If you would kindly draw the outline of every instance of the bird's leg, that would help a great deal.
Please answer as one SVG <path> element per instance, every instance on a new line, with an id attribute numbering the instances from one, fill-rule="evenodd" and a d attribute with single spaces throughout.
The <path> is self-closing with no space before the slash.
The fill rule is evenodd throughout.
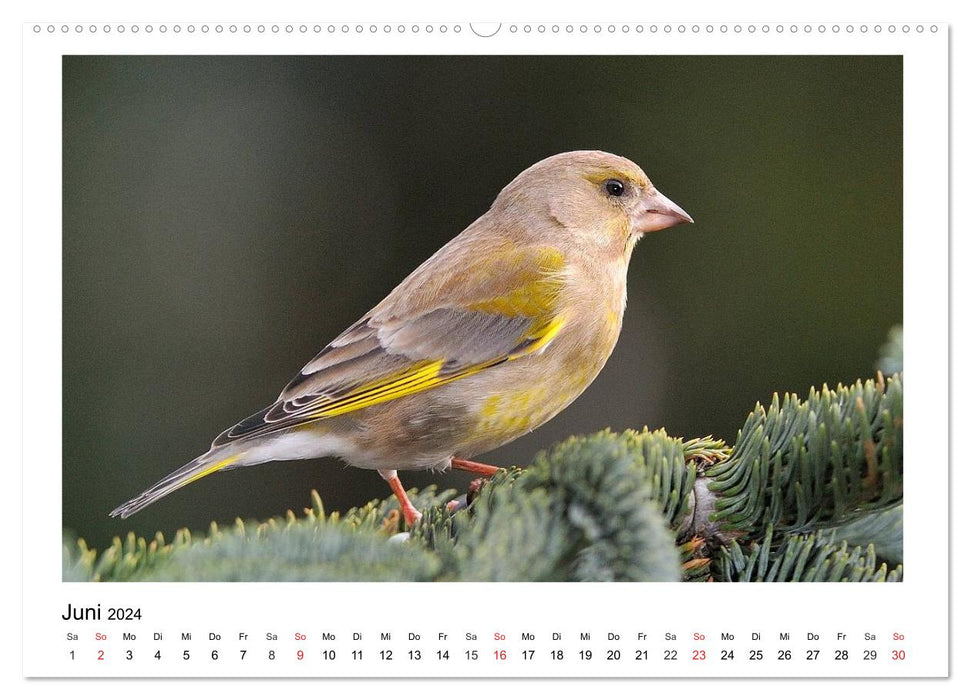
<path id="1" fill-rule="evenodd" d="M 388 482 L 401 507 L 407 527 L 411 528 L 416 521 L 420 520 L 421 514 L 410 501 L 397 474 L 397 470 L 378 470 L 379 475 Z"/>
<path id="2" fill-rule="evenodd" d="M 491 477 L 500 469 L 498 467 L 456 458 L 451 458 L 451 468 Z"/>

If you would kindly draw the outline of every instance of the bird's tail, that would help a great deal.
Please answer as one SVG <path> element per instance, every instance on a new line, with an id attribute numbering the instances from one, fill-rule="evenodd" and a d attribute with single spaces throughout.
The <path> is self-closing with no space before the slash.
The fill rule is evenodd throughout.
<path id="1" fill-rule="evenodd" d="M 125 518 L 139 511 L 165 496 L 186 485 L 215 472 L 233 465 L 242 455 L 238 453 L 227 456 L 226 451 L 212 450 L 173 472 L 140 494 L 111 511 L 110 516 Z"/>

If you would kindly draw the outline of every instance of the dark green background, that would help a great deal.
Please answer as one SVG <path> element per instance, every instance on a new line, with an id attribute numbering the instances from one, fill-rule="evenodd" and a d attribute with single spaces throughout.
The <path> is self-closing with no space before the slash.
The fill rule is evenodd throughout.
<path id="1" fill-rule="evenodd" d="M 690 437 L 710 433 L 732 440 L 753 404 L 773 393 L 869 376 L 888 327 L 902 320 L 902 61 L 894 57 L 65 57 L 63 64 L 63 298 L 64 302 L 63 523 L 97 547 L 130 526 L 145 535 L 239 517 L 264 517 L 303 507 L 316 487 L 329 509 L 344 509 L 388 493 L 377 474 L 341 466 L 336 460 L 269 464 L 216 475 L 179 491 L 124 523 L 107 518 L 109 510 L 201 452 L 218 432 L 270 402 L 308 359 L 385 295 L 411 270 L 488 208 L 500 188 L 527 166 L 558 151 L 595 148 L 626 155 L 641 165 L 662 191 L 685 208 L 698 223 L 650 235 L 639 244 L 630 267 L 628 309 L 619 345 L 599 379 L 577 402 L 546 426 L 483 459 L 500 464 L 526 464 L 537 450 L 572 433 L 647 425 Z M 461 488 L 468 477 L 404 474 L 406 488 L 432 481 Z"/>

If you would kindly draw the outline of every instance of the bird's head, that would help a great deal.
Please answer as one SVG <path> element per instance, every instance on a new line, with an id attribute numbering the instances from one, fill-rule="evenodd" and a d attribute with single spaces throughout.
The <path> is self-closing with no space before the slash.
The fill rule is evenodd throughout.
<path id="1" fill-rule="evenodd" d="M 538 232 L 542 235 L 561 235 L 565 232 L 583 245 L 594 245 L 628 255 L 634 243 L 647 233 L 664 229 L 682 223 L 693 223 L 692 218 L 680 207 L 657 190 L 639 166 L 628 159 L 601 151 L 572 151 L 558 154 L 540 161 L 518 175 L 499 195 L 493 207 L 513 215 L 521 221 L 525 230 Z M 553 227 L 542 225 L 551 222 Z"/>

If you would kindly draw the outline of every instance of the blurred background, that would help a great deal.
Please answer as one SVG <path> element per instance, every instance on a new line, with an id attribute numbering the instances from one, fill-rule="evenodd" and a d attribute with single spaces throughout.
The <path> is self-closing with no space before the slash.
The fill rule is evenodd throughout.
<path id="1" fill-rule="evenodd" d="M 902 59 L 895 56 L 711 57 L 76 57 L 63 58 L 63 525 L 99 548 L 130 528 L 144 535 L 242 518 L 264 518 L 309 505 L 309 490 L 318 489 L 328 509 L 343 510 L 389 493 L 379 475 L 330 460 L 266 464 L 214 475 L 175 493 L 123 523 L 106 517 L 109 510 L 207 449 L 215 434 L 273 401 L 281 389 L 318 350 L 377 303 L 409 272 L 487 209 L 500 189 L 520 171 L 550 154 L 575 149 L 603 149 L 639 162 L 661 191 L 691 213 L 697 223 L 649 235 L 637 246 L 629 272 L 629 303 L 619 344 L 599 379 L 574 404 L 543 428 L 480 459 L 493 463 L 526 465 L 538 450 L 571 434 L 648 426 L 688 437 L 713 434 L 731 441 L 754 404 L 773 394 L 870 376 L 889 327 L 902 321 Z M 432 483 L 464 489 L 469 476 L 404 473 L 405 488 Z"/>

